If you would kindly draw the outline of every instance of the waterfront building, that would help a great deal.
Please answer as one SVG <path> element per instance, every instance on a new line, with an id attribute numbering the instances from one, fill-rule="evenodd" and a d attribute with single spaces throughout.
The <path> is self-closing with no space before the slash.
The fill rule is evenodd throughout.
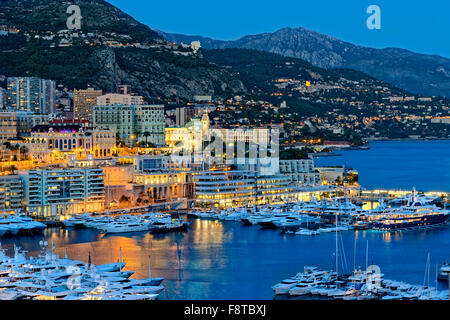
<path id="1" fill-rule="evenodd" d="M 166 171 L 154 171 L 152 172 L 135 174 L 135 187 L 137 188 L 141 187 L 143 192 L 138 195 L 145 197 L 150 202 L 167 202 L 180 199 L 181 198 L 191 198 L 194 191 L 192 180 L 192 176 L 188 173 L 184 172 Z"/>
<path id="2" fill-rule="evenodd" d="M 22 178 L 24 182 L 26 208 L 29 215 L 50 218 L 58 217 L 87 212 L 94 212 L 104 210 L 104 174 L 102 168 L 60 168 L 58 169 L 48 169 L 32 170 L 21 173 Z"/>
<path id="3" fill-rule="evenodd" d="M 193 173 L 193 179 L 195 187 L 195 205 L 202 207 L 218 207 L 220 208 L 250 206 L 263 204 L 269 204 L 279 203 L 290 200 L 296 197 L 297 189 L 289 184 L 289 179 L 282 175 L 261 175 L 254 171 L 240 170 L 234 170 L 230 167 L 223 166 L 221 169 L 220 167 Z"/>
<path id="4" fill-rule="evenodd" d="M 10 139 L 16 138 L 17 134 L 17 116 L 15 112 L 0 112 L 0 144 L 2 144 L 6 142 Z"/>
<path id="5" fill-rule="evenodd" d="M 23 188 L 22 181 L 19 175 L 15 174 L 11 175 L 0 175 L 0 213 L 4 213 L 13 214 L 20 212 L 23 208 Z"/>
<path id="6" fill-rule="evenodd" d="M 134 146 L 138 142 L 144 142 L 151 143 L 158 147 L 164 146 L 165 142 L 164 119 L 164 105 L 113 105 L 109 106 L 94 106 L 94 126 L 114 131 L 118 134 L 119 138 L 129 146 Z"/>
<path id="7" fill-rule="evenodd" d="M 345 182 L 350 185 L 358 185 L 358 172 L 351 168 L 346 168 L 342 166 L 338 166 L 334 167 L 319 167 L 317 168 L 320 173 L 323 182 L 329 184 L 341 184 Z"/>
<path id="8" fill-rule="evenodd" d="M 96 90 L 92 88 L 89 88 L 85 90 L 80 90 L 74 89 L 74 118 L 88 120 L 92 122 L 93 112 L 93 108 L 97 103 L 97 98 L 103 94 L 102 90 Z"/>
<path id="9" fill-rule="evenodd" d="M 138 96 L 126 94 L 110 93 L 97 97 L 97 100 L 96 105 L 102 106 L 109 105 L 140 105 L 144 104 L 144 100 L 142 96 Z"/>
<path id="10" fill-rule="evenodd" d="M 56 94 L 56 85 L 55 81 L 42 79 L 34 77 L 11 77 L 7 79 L 7 106 L 12 111 L 24 111 L 39 114 L 50 114 L 55 112 Z"/>
<path id="11" fill-rule="evenodd" d="M 293 160 L 279 160 L 280 173 L 288 177 L 290 181 L 296 184 L 305 184 L 314 185 L 321 184 L 321 179 L 320 172 L 315 168 L 313 159 L 297 159 Z"/>

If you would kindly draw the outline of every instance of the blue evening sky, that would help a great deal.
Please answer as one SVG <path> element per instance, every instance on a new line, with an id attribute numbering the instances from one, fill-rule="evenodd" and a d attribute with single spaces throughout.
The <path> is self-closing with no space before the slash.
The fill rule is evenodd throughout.
<path id="1" fill-rule="evenodd" d="M 302 0 L 227 0 L 223 1 L 209 0 L 176 0 L 166 1 L 144 0 L 106 0 L 151 28 L 173 33 L 179 33 L 204 36 L 224 40 L 236 39 L 244 35 L 275 31 L 284 27 L 296 27 L 300 26 L 332 36 L 356 44 L 378 48 L 391 47 L 403 48 L 422 53 L 437 54 L 450 58 L 450 0 L 444 0 Z M 369 16 L 366 12 L 368 5 L 378 5 L 381 9 L 381 30 L 369 30 L 366 25 L 366 21 Z"/>

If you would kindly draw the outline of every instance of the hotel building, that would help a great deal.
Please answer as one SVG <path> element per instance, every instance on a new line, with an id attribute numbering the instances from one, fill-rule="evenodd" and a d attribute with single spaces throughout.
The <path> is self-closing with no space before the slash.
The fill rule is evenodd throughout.
<path id="1" fill-rule="evenodd" d="M 116 132 L 121 140 L 122 140 L 129 146 L 134 146 L 138 142 L 144 142 L 153 143 L 156 147 L 161 147 L 165 145 L 164 116 L 164 105 L 113 105 L 109 106 L 94 106 L 94 126 L 100 128 L 111 130 Z"/>
<path id="2" fill-rule="evenodd" d="M 102 168 L 64 168 L 56 169 L 32 170 L 22 174 L 25 188 L 25 198 L 28 214 L 33 216 L 44 217 L 66 216 L 79 213 L 100 211 L 104 209 L 104 176 Z"/>

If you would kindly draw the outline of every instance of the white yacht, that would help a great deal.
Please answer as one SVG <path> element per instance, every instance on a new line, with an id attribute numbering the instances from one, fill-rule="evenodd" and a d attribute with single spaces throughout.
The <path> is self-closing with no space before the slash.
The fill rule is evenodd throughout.
<path id="1" fill-rule="evenodd" d="M 309 236 L 316 235 L 320 234 L 320 232 L 316 230 L 304 229 L 302 228 L 298 230 L 294 233 L 297 235 L 307 235 Z"/>
<path id="2" fill-rule="evenodd" d="M 137 221 L 115 221 L 106 225 L 100 228 L 106 233 L 121 233 L 138 232 L 146 231 L 150 230 L 148 224 L 141 221 L 135 220 Z"/>
<path id="3" fill-rule="evenodd" d="M 444 281 L 450 281 L 450 263 L 445 263 L 440 267 L 438 275 L 438 279 Z"/>

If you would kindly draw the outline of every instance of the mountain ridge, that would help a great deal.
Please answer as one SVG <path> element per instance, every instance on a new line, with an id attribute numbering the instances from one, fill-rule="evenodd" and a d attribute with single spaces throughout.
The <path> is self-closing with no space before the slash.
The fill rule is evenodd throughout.
<path id="1" fill-rule="evenodd" d="M 211 38 L 203 37 L 202 48 L 209 49 L 242 48 L 260 50 L 279 54 L 284 56 L 304 59 L 314 65 L 324 68 L 349 68 L 361 71 L 406 90 L 422 95 L 450 97 L 450 59 L 437 55 L 417 53 L 406 49 L 392 48 L 377 49 L 354 44 L 301 27 L 292 28 L 287 27 L 276 31 L 244 36 L 235 40 L 215 40 Z M 197 40 L 198 36 L 192 36 L 159 32 L 166 40 L 174 42 L 186 42 Z"/>

